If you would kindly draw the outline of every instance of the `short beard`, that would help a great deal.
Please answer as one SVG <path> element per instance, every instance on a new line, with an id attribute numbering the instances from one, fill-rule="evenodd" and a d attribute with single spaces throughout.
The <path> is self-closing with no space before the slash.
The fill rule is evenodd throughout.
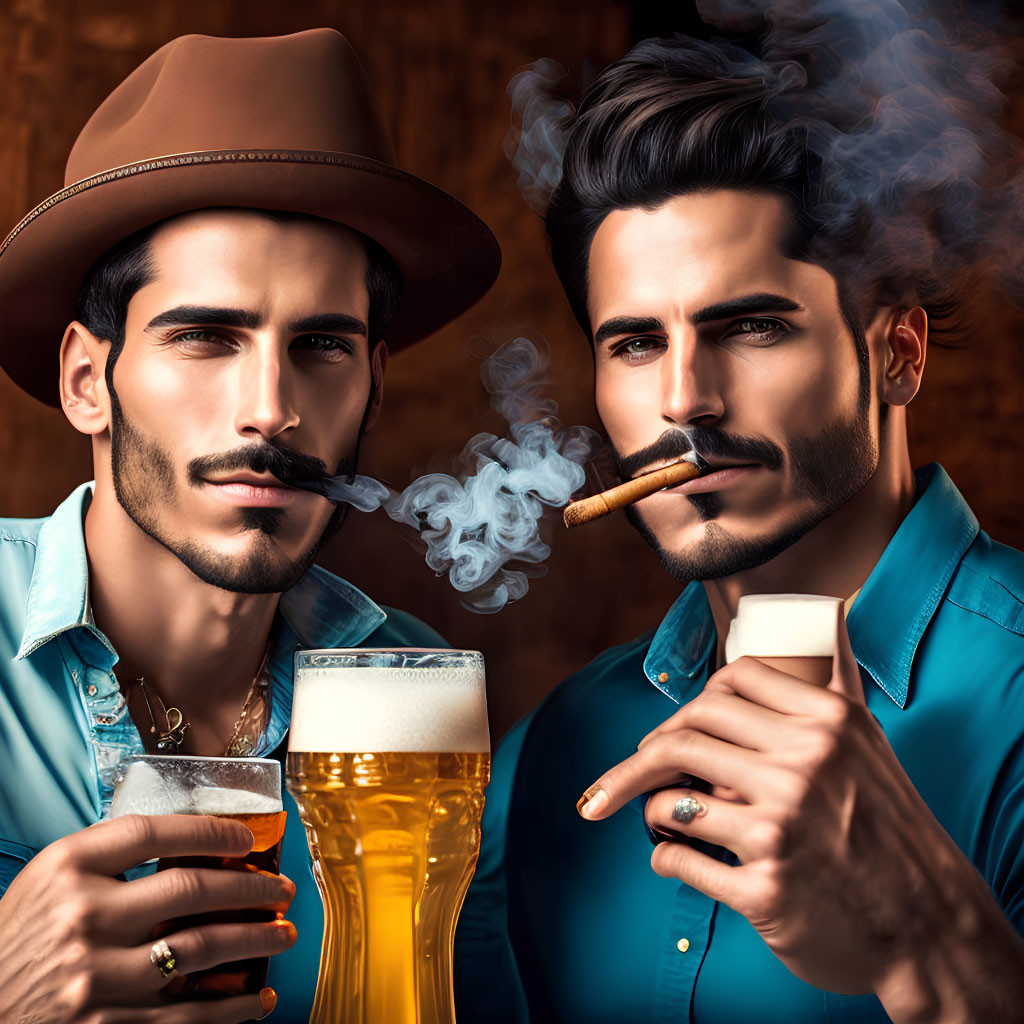
<path id="1" fill-rule="evenodd" d="M 333 516 L 315 543 L 296 560 L 282 564 L 271 538 L 278 532 L 284 516 L 283 509 L 242 508 L 243 529 L 257 533 L 257 541 L 245 557 L 223 555 L 190 539 L 170 536 L 160 525 L 152 509 L 169 505 L 175 496 L 176 480 L 173 464 L 167 452 L 156 443 L 144 438 L 125 418 L 117 394 L 110 387 L 112 413 L 111 450 L 113 483 L 117 500 L 126 513 L 141 530 L 172 553 L 195 575 L 205 583 L 233 593 L 251 594 L 280 593 L 293 587 L 309 569 L 326 539 L 338 513 Z"/>
<path id="2" fill-rule="evenodd" d="M 815 436 L 795 438 L 789 446 L 789 460 L 797 495 L 813 499 L 813 506 L 775 535 L 746 541 L 735 537 L 714 521 L 721 513 L 724 501 L 716 491 L 687 497 L 705 526 L 704 538 L 685 552 L 674 552 L 663 547 L 634 506 L 627 506 L 626 516 L 653 549 L 665 570 L 682 586 L 696 580 L 720 579 L 745 572 L 771 561 L 823 521 L 866 485 L 878 466 L 878 446 L 872 439 L 865 410 L 859 409 L 849 421 L 836 420 Z M 729 455 L 734 447 L 742 458 L 756 441 L 732 438 L 710 428 L 687 427 L 680 435 L 680 455 L 689 448 L 689 439 L 701 454 Z"/>

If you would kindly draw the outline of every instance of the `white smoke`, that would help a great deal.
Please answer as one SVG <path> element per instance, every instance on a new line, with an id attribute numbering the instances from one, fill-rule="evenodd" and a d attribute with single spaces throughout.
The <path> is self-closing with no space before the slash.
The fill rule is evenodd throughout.
<path id="1" fill-rule="evenodd" d="M 482 432 L 470 439 L 457 461 L 458 475 L 433 473 L 420 477 L 399 493 L 370 477 L 336 478 L 325 482 L 331 500 L 347 502 L 366 512 L 382 506 L 392 519 L 416 528 L 426 545 L 426 563 L 439 575 L 446 574 L 468 610 L 493 614 L 528 591 L 530 576 L 540 576 L 551 548 L 541 536 L 540 526 L 545 507 L 561 508 L 585 482 L 584 463 L 601 442 L 597 433 L 584 426 L 564 428 L 556 417 L 557 404 L 541 393 L 548 374 L 548 358 L 529 340 L 520 336 L 502 346 L 482 364 L 481 375 L 494 407 L 509 423 L 507 437 Z M 531 568 L 509 568 L 511 562 Z"/>
<path id="2" fill-rule="evenodd" d="M 568 71 L 555 60 L 541 58 L 514 74 L 507 88 L 512 107 L 512 123 L 504 144 L 504 153 L 518 173 L 517 185 L 534 213 L 543 216 L 552 193 L 561 180 L 564 145 L 564 127 L 574 110 L 573 104 L 554 95 L 553 91 L 567 79 Z"/>

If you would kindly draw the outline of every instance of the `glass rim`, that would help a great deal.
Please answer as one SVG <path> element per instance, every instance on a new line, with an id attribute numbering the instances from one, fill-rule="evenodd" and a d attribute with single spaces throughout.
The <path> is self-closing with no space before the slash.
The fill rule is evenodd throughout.
<path id="1" fill-rule="evenodd" d="M 151 760 L 171 761 L 176 763 L 197 762 L 253 765 L 262 764 L 269 766 L 281 767 L 281 762 L 274 758 L 260 757 L 241 757 L 198 755 L 159 754 L 142 753 L 129 755 L 121 759 L 119 765 L 132 761 Z"/>
<path id="2" fill-rule="evenodd" d="M 296 656 L 315 654 L 331 654 L 348 655 L 371 654 L 442 654 L 483 658 L 483 653 L 477 650 L 440 647 L 436 648 L 422 647 L 394 646 L 396 647 L 346 647 L 324 648 L 298 648 L 295 652 Z"/>

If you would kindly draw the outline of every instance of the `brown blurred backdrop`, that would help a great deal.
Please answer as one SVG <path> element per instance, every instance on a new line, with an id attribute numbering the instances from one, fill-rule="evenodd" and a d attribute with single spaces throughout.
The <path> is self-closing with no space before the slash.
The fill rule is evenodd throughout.
<path id="1" fill-rule="evenodd" d="M 501 148 L 509 117 L 505 86 L 516 69 L 542 56 L 558 58 L 583 83 L 640 36 L 690 24 L 689 5 L 606 0 L 294 0 L 290 3 L 222 0 L 0 0 L 0 235 L 34 205 L 62 186 L 64 162 L 79 129 L 104 96 L 152 51 L 180 34 L 273 35 L 324 25 L 342 30 L 360 54 L 395 142 L 400 165 L 455 194 L 493 227 L 505 255 L 498 284 L 478 306 L 442 332 L 392 361 L 388 371 L 383 419 L 365 444 L 361 469 L 400 487 L 425 468 L 442 468 L 478 430 L 499 428 L 465 347 L 526 334 L 547 340 L 553 356 L 552 391 L 565 422 L 597 425 L 592 405 L 590 356 L 545 256 L 541 226 L 521 198 Z M 657 624 L 678 590 L 620 516 L 568 534 L 552 526 L 554 548 L 547 577 L 534 581 L 526 598 L 493 617 L 465 612 L 446 580 L 435 578 L 420 554 L 384 515 L 355 514 L 318 560 L 380 601 L 407 609 L 439 628 L 452 645 L 482 649 L 487 654 L 493 731 L 496 737 L 563 677 L 609 645 L 626 640 Z M 932 351 L 924 388 L 912 407 L 911 434 L 915 464 L 941 460 L 991 534 L 1000 541 L 1024 547 L 1024 474 L 1020 456 L 1024 424 L 1024 354 L 1019 316 L 995 307 L 969 351 Z M 46 516 L 76 484 L 91 477 L 90 448 L 56 412 L 23 395 L 0 373 L 0 516 Z M 1024 92 L 1019 77 L 1009 83 L 1008 123 L 1018 136 L 1024 134 Z"/>

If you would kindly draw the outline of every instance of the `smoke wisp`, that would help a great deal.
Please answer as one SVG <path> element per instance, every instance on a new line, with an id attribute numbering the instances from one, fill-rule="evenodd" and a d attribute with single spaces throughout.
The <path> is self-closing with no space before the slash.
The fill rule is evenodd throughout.
<path id="1" fill-rule="evenodd" d="M 550 196 L 561 180 L 565 126 L 575 110 L 572 103 L 554 93 L 568 78 L 568 71 L 554 59 L 542 58 L 515 73 L 507 86 L 512 108 L 512 123 L 504 143 L 504 152 L 517 173 L 517 185 L 533 211 L 543 217 Z"/>
<path id="2" fill-rule="evenodd" d="M 546 354 L 522 336 L 501 346 L 481 365 L 481 375 L 493 408 L 509 423 L 507 437 L 481 432 L 472 437 L 457 460 L 456 475 L 432 473 L 419 477 L 400 493 L 369 477 L 356 475 L 288 481 L 369 512 L 381 506 L 393 520 L 415 528 L 426 545 L 426 562 L 437 575 L 447 575 L 452 586 L 461 593 L 463 606 L 478 613 L 493 613 L 528 592 L 530 576 L 542 576 L 550 548 L 541 535 L 541 520 L 546 507 L 561 508 L 585 482 L 584 464 L 600 444 L 600 437 L 586 426 L 563 427 L 557 417 L 557 404 L 542 393 L 549 372 Z"/>

